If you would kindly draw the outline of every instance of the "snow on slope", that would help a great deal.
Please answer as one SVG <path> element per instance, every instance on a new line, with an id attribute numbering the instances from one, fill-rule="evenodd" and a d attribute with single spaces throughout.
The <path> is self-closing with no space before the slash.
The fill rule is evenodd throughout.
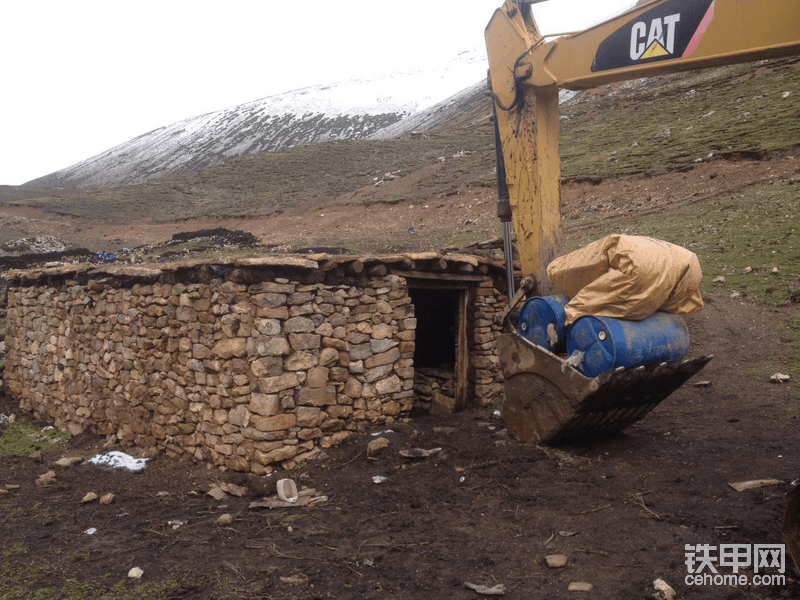
<path id="1" fill-rule="evenodd" d="M 461 54 L 448 64 L 437 68 L 388 74 L 381 78 L 313 86 L 265 98 L 228 109 L 197 116 L 151 131 L 86 160 L 25 184 L 46 187 L 80 187 L 136 184 L 167 173 L 186 172 L 217 164 L 242 155 L 278 150 L 318 142 L 363 138 L 410 115 L 442 101 L 485 77 L 486 59 L 482 52 L 472 50 Z"/>

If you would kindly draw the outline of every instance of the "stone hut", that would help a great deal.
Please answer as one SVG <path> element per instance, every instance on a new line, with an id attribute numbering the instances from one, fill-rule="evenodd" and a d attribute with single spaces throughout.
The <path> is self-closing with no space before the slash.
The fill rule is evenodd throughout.
<path id="1" fill-rule="evenodd" d="M 470 405 L 485 405 L 502 395 L 502 381 L 495 346 L 501 327 L 499 315 L 505 305 L 503 265 L 474 255 L 429 252 L 375 257 L 315 255 L 206 260 L 150 265 L 68 265 L 7 273 L 6 386 L 23 409 L 76 434 L 85 430 L 116 437 L 122 445 L 189 456 L 234 470 L 268 474 L 278 463 L 287 469 L 317 457 L 324 450 L 369 427 L 422 409 L 444 415 Z"/>

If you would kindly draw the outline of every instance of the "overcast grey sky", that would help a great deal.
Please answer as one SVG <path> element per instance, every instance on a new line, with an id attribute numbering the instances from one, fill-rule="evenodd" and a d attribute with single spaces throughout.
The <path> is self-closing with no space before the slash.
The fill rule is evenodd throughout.
<path id="1" fill-rule="evenodd" d="M 224 3 L 193 0 L 41 0 L 33 2 L 7 1 L 0 7 L 0 57 L 2 155 L 0 159 L 0 184 L 17 185 L 71 165 L 153 129 L 186 118 L 306 86 L 373 76 L 402 69 L 442 64 L 464 50 L 484 47 L 483 30 L 502 0 L 407 0 L 395 2 L 368 0 L 306 0 L 302 2 L 267 0 L 228 0 Z M 534 6 L 534 14 L 543 34 L 582 29 L 633 6 L 635 0 L 552 0 Z"/>

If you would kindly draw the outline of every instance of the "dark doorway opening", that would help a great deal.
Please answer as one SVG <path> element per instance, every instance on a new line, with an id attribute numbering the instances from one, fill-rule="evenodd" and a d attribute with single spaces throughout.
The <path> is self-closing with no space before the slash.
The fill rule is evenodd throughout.
<path id="1" fill-rule="evenodd" d="M 454 370 L 456 362 L 457 334 L 460 290 L 416 289 L 409 289 L 410 295 L 415 308 L 415 316 L 417 320 L 414 363 L 416 368 L 434 368 Z"/>
<path id="2" fill-rule="evenodd" d="M 434 414 L 445 415 L 463 409 L 467 400 L 469 385 L 469 353 L 467 331 L 467 318 L 470 293 L 468 286 L 445 287 L 438 283 L 426 282 L 418 287 L 409 287 L 409 294 L 414 305 L 416 320 L 414 365 L 415 381 L 414 388 L 417 406 Z"/>

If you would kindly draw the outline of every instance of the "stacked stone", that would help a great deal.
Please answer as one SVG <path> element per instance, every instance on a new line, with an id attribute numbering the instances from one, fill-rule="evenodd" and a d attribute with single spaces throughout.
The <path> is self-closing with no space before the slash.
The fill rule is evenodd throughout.
<path id="1" fill-rule="evenodd" d="M 451 370 L 436 368 L 421 368 L 417 367 L 415 370 L 415 377 L 414 390 L 416 397 L 415 406 L 430 412 L 433 393 L 436 391 L 440 392 L 443 396 L 454 398 L 456 390 L 455 372 Z"/>
<path id="2" fill-rule="evenodd" d="M 415 319 L 405 280 L 393 275 L 360 280 L 358 287 L 347 285 L 305 284 L 280 278 L 248 285 L 214 278 L 210 283 L 155 283 L 116 287 L 90 280 L 87 286 L 65 283 L 55 286 L 15 287 L 9 291 L 9 313 L 7 386 L 24 408 L 76 434 L 86 429 L 102 434 L 115 434 L 123 444 L 165 449 L 172 454 L 188 454 L 234 470 L 268 473 L 277 462 L 290 469 L 372 424 L 410 411 L 413 401 Z"/>
<path id="3" fill-rule="evenodd" d="M 475 385 L 474 392 L 476 401 L 479 405 L 486 406 L 495 401 L 501 401 L 503 394 L 503 385 L 499 359 L 496 350 L 498 337 L 502 332 L 503 327 L 500 321 L 500 315 L 504 307 L 504 296 L 494 286 L 493 282 L 487 278 L 477 286 L 475 301 L 473 346 L 470 360 L 475 376 Z"/>

